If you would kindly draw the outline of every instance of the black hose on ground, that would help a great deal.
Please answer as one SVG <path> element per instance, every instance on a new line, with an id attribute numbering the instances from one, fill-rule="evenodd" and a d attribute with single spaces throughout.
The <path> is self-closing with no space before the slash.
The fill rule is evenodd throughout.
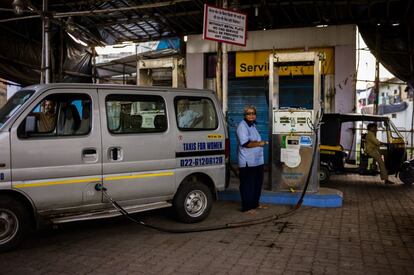
<path id="1" fill-rule="evenodd" d="M 312 155 L 312 159 L 304 188 L 298 201 L 294 207 L 288 211 L 280 214 L 273 214 L 266 217 L 237 222 L 223 224 L 223 225 L 208 226 L 185 229 L 173 229 L 161 227 L 149 224 L 141 220 L 138 220 L 133 217 L 114 200 L 108 195 L 106 188 L 101 185 L 96 185 L 96 190 L 101 191 L 103 194 L 120 213 L 127 218 L 133 222 L 138 224 L 161 232 L 170 233 L 190 233 L 211 231 L 227 229 L 250 226 L 269 222 L 274 221 L 290 216 L 302 206 L 303 200 L 309 185 L 310 180 L 317 150 L 318 142 L 318 132 L 322 114 L 319 118 L 317 114 L 317 120 L 314 124 L 310 123 L 315 136 L 315 145 L 313 149 Z"/>

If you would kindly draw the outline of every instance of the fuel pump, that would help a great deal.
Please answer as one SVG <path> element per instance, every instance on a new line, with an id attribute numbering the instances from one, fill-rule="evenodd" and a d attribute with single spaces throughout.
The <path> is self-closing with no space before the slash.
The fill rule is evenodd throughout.
<path id="1" fill-rule="evenodd" d="M 319 143 L 317 139 L 312 125 L 320 113 L 320 97 L 321 84 L 320 61 L 322 57 L 319 53 L 313 52 L 303 52 L 301 53 L 272 53 L 269 57 L 269 118 L 271 130 L 270 135 L 271 142 L 269 158 L 270 167 L 269 172 L 269 180 L 272 190 L 281 191 L 286 191 L 303 190 L 309 171 L 311 174 L 307 192 L 314 193 L 318 191 L 319 187 L 318 173 L 319 169 Z M 280 82 L 278 69 L 283 66 L 305 66 L 313 66 L 314 70 L 313 81 L 313 104 L 304 106 L 298 106 L 297 102 L 292 106 L 279 106 L 280 86 Z M 312 156 L 316 159 L 312 163 Z M 312 154 L 316 148 L 316 154 Z"/>

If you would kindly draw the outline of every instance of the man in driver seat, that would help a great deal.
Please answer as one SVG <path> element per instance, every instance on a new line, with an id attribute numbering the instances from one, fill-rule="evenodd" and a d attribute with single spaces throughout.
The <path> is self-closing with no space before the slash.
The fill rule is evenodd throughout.
<path id="1" fill-rule="evenodd" d="M 47 133 L 53 131 L 55 127 L 55 123 L 56 119 L 55 114 L 55 102 L 51 100 L 46 99 L 43 103 L 43 108 L 42 112 L 38 114 L 38 131 L 41 133 Z"/>
<path id="2" fill-rule="evenodd" d="M 379 164 L 380 170 L 380 177 L 385 183 L 386 184 L 394 184 L 394 182 L 388 180 L 388 172 L 385 165 L 380 152 L 380 146 L 384 144 L 377 139 L 376 134 L 378 129 L 377 128 L 377 124 L 375 123 L 369 123 L 367 127 L 368 131 L 366 138 L 365 145 L 365 150 L 367 154 L 371 157 Z"/>

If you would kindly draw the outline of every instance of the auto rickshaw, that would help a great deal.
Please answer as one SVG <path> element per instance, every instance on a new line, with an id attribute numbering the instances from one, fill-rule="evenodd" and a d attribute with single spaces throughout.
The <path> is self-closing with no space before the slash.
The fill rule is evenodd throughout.
<path id="1" fill-rule="evenodd" d="M 386 145 L 379 148 L 384 157 L 384 161 L 389 174 L 397 174 L 404 183 L 409 184 L 414 182 L 414 167 L 410 162 L 406 162 L 407 155 L 405 142 L 403 137 L 388 117 L 377 115 L 347 114 L 324 114 L 320 132 L 321 137 L 320 154 L 321 165 L 320 166 L 320 182 L 325 183 L 329 181 L 329 177 L 333 173 L 339 174 L 344 173 L 358 173 L 364 175 L 374 175 L 378 174 L 378 168 L 373 160 L 364 152 L 365 139 L 368 123 L 377 123 L 378 127 L 377 138 Z"/>

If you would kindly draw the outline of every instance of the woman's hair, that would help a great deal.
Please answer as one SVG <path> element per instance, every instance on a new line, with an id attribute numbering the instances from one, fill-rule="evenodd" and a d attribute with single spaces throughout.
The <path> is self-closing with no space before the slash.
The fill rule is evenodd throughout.
<path id="1" fill-rule="evenodd" d="M 252 105 L 248 105 L 244 107 L 244 113 L 243 111 L 244 115 L 249 111 L 247 110 L 254 110 L 255 113 L 256 111 L 256 107 Z"/>

